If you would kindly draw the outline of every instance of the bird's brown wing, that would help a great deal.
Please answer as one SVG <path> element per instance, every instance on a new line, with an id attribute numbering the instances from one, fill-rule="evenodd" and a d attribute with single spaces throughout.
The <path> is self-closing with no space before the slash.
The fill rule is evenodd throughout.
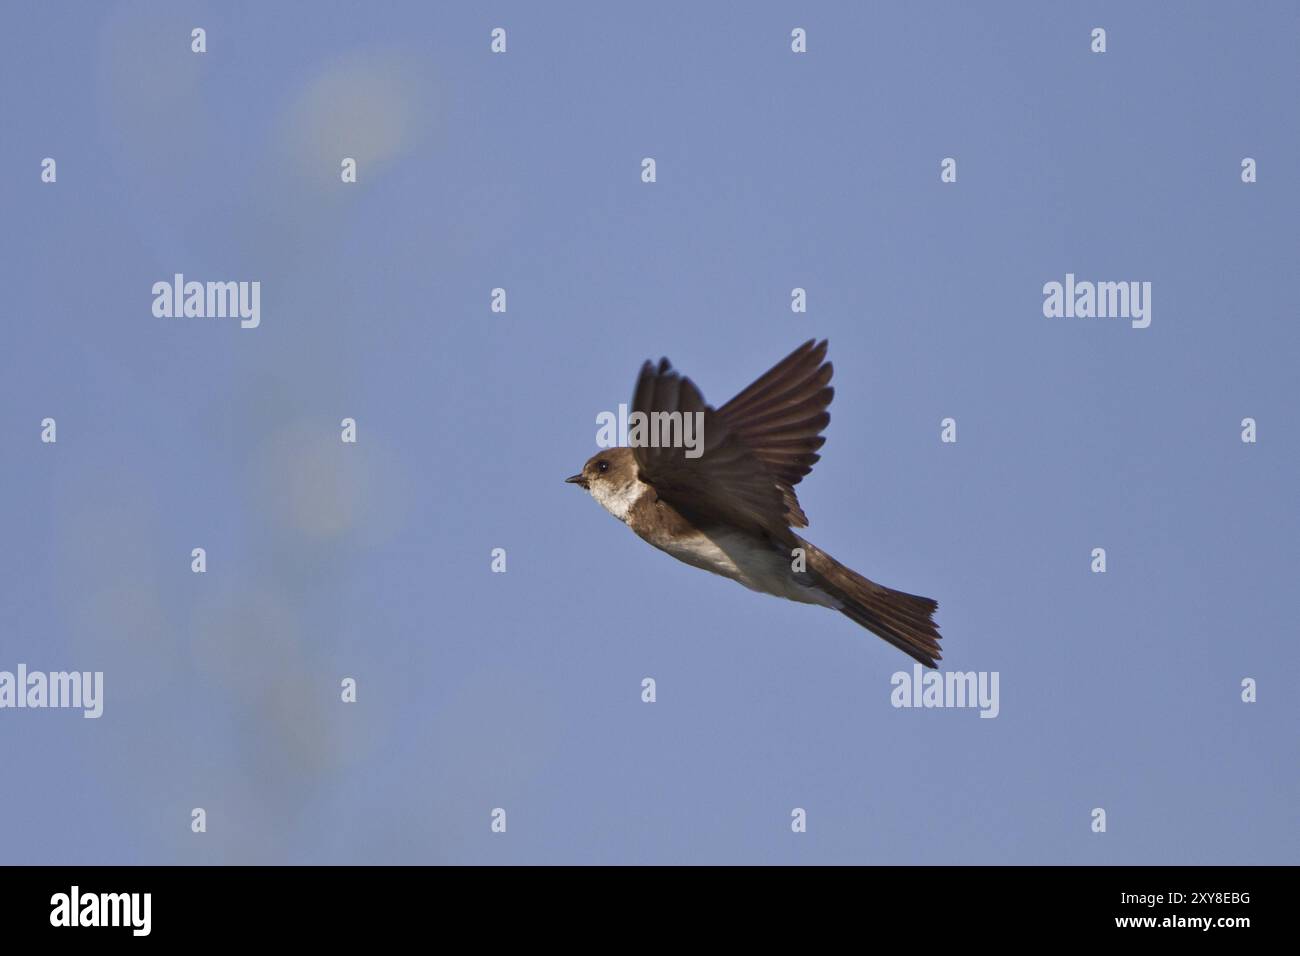
<path id="1" fill-rule="evenodd" d="M 821 457 L 816 452 L 826 442 L 822 434 L 830 419 L 828 408 L 835 391 L 829 385 L 834 369 L 825 359 L 828 343 L 810 340 L 802 345 L 718 410 L 732 432 L 771 472 L 782 489 L 790 525 L 804 528 L 808 522 L 792 489 Z"/>
<path id="2" fill-rule="evenodd" d="M 664 358 L 656 367 L 648 362 L 642 368 L 634 393 L 633 411 L 645 413 L 654 429 L 655 413 L 703 414 L 703 451 L 697 458 L 688 457 L 684 447 L 632 447 L 641 478 L 653 486 L 660 497 L 683 511 L 787 540 L 790 526 L 802 527 L 808 523 L 792 489 L 819 458 L 815 453 L 824 440 L 819 434 L 829 418 L 831 365 L 823 362 L 827 343 L 818 344 L 807 342 L 720 409 L 708 407 L 694 383 L 678 374 Z"/>

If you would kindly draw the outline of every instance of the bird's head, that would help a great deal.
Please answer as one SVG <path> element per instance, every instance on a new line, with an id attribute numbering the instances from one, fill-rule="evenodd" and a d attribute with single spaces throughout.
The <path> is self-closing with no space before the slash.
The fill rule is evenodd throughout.
<path id="1" fill-rule="evenodd" d="M 616 447 L 603 450 L 590 458 L 584 465 L 580 473 L 564 480 L 577 484 L 588 491 L 604 508 L 622 520 L 626 519 L 627 510 L 640 494 L 643 486 L 639 479 L 632 449 L 625 447 Z"/>

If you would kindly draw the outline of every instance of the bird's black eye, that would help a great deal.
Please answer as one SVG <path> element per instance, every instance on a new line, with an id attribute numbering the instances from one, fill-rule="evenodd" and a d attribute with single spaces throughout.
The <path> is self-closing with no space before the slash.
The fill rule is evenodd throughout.
<path id="1" fill-rule="evenodd" d="M 602 473 L 608 472 L 609 465 L 608 461 L 604 460 L 597 461 L 597 470 Z"/>

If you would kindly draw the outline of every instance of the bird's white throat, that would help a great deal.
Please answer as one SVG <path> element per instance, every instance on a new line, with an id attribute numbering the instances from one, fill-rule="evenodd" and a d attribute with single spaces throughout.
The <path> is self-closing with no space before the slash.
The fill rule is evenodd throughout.
<path id="1" fill-rule="evenodd" d="M 589 489 L 593 498 L 607 511 L 625 524 L 632 508 L 641 497 L 652 490 L 650 486 L 635 478 L 621 486 L 611 486 L 610 482 L 595 481 Z"/>

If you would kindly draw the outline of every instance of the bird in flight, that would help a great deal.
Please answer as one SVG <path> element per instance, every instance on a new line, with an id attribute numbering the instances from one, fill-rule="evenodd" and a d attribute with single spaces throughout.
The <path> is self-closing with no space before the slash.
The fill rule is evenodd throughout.
<path id="1" fill-rule="evenodd" d="M 719 409 L 706 404 L 694 383 L 674 370 L 667 359 L 643 365 L 635 388 L 631 418 L 651 422 L 651 439 L 632 440 L 629 447 L 607 448 L 588 459 L 580 473 L 565 480 L 585 488 L 599 504 L 651 545 L 690 565 L 727 577 L 753 590 L 838 611 L 930 668 L 941 658 L 934 600 L 883 587 L 846 567 L 792 530 L 809 524 L 793 490 L 818 460 L 832 395 L 832 364 L 826 360 L 827 342 L 806 342 Z M 701 442 L 656 440 L 671 432 L 672 413 L 681 413 L 677 421 L 699 422 Z"/>

